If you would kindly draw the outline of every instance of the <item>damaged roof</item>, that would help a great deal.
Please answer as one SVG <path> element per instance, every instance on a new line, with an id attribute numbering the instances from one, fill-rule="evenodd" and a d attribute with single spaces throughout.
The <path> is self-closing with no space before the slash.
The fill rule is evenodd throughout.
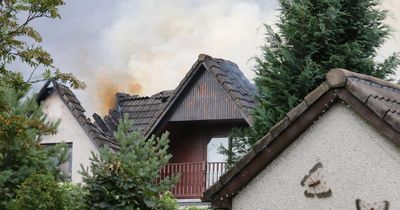
<path id="1" fill-rule="evenodd" d="M 72 91 L 66 86 L 58 83 L 54 81 L 47 81 L 40 91 L 37 97 L 38 102 L 44 101 L 46 97 L 50 95 L 52 91 L 57 91 L 60 96 L 62 100 L 83 129 L 86 132 L 90 139 L 96 143 L 96 145 L 101 146 L 106 145 L 113 149 L 117 149 L 119 148 L 118 144 L 113 137 L 113 136 L 103 132 L 101 130 L 98 126 L 91 122 L 91 120 L 85 116 L 85 109 L 82 107 L 80 102 Z M 52 84 L 52 87 L 49 85 Z"/>
<path id="2" fill-rule="evenodd" d="M 257 105 L 255 100 L 256 90 L 253 84 L 248 81 L 236 64 L 230 61 L 209 56 L 208 55 L 200 54 L 197 60 L 189 71 L 179 84 L 174 90 L 163 91 L 150 97 L 140 97 L 136 95 L 132 95 L 120 93 L 116 93 L 116 107 L 110 110 L 108 115 L 103 118 L 96 114 L 94 116 L 96 123 L 106 132 L 111 132 L 115 129 L 119 119 L 123 114 L 127 114 L 134 124 L 132 128 L 141 132 L 147 137 L 154 133 L 160 125 L 160 124 L 183 91 L 194 77 L 195 74 L 203 68 L 212 74 L 234 102 L 237 106 L 243 118 L 250 125 L 252 124 L 251 113 L 252 109 Z"/>
<path id="3" fill-rule="evenodd" d="M 334 69 L 327 73 L 325 82 L 305 97 L 299 105 L 295 107 L 262 138 L 232 167 L 212 186 L 203 193 L 203 200 L 211 202 L 213 207 L 218 208 L 231 208 L 232 199 L 281 153 L 307 129 L 324 113 L 333 105 L 339 101 L 343 101 L 347 104 L 384 135 L 398 145 L 400 145 L 400 86 L 386 81 L 369 76 L 352 72 L 342 69 Z"/>
<path id="4" fill-rule="evenodd" d="M 102 119 L 99 115 L 95 114 L 93 116 L 96 122 L 102 129 L 104 132 L 111 133 L 116 130 L 118 122 L 122 115 L 125 114 L 132 120 L 133 125 L 132 130 L 144 132 L 149 128 L 149 124 L 166 105 L 166 100 L 167 101 L 172 92 L 173 91 L 163 91 L 150 97 L 140 97 L 136 95 L 132 95 L 121 93 L 116 93 L 116 108 L 109 110 L 109 114 Z"/>

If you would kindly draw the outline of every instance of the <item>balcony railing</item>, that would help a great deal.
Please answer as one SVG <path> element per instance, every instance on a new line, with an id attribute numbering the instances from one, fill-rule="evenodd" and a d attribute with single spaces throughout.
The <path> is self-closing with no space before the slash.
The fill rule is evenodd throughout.
<path id="1" fill-rule="evenodd" d="M 166 164 L 160 173 L 161 178 L 174 174 L 180 174 L 180 179 L 177 184 L 171 191 L 176 198 L 200 198 L 205 189 L 209 187 L 218 181 L 219 177 L 225 172 L 226 168 L 226 162 L 192 162 L 190 163 L 172 163 Z"/>

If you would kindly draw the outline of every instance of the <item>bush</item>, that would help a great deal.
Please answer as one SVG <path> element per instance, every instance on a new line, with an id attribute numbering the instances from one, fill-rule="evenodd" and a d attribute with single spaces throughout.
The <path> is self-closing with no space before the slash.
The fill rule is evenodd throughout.
<path id="1" fill-rule="evenodd" d="M 29 177 L 23 182 L 21 187 L 17 193 L 16 201 L 11 203 L 11 209 L 20 210 L 28 210 L 33 209 L 42 210 L 59 210 L 66 209 L 66 200 L 64 192 L 62 188 L 58 184 L 53 175 L 46 173 L 48 174 L 35 173 Z"/>
<path id="2" fill-rule="evenodd" d="M 71 183 L 66 182 L 61 184 L 61 187 L 64 194 L 64 201 L 65 209 L 72 210 L 78 210 L 85 209 L 84 200 L 85 194 L 83 190 L 80 185 L 76 185 Z"/>
<path id="3" fill-rule="evenodd" d="M 167 192 L 160 196 L 160 198 L 159 202 L 157 206 L 157 209 L 170 210 L 177 210 L 179 207 L 177 200 L 173 197 L 173 194 L 169 191 L 167 191 Z"/>

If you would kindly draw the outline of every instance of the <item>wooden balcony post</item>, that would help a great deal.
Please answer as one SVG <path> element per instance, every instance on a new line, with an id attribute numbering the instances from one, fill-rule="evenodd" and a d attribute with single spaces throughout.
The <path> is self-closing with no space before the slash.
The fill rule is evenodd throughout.
<path id="1" fill-rule="evenodd" d="M 204 192 L 206 188 L 207 171 L 207 163 L 208 162 L 204 161 L 202 163 L 202 174 L 203 174 L 202 178 L 203 176 L 202 181 L 203 181 L 202 186 L 201 192 Z"/>

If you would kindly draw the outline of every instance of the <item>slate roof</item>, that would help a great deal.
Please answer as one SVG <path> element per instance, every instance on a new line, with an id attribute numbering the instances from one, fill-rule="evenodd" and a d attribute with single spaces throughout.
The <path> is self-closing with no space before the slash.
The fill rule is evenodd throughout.
<path id="1" fill-rule="evenodd" d="M 176 100 L 194 76 L 196 72 L 203 68 L 212 73 L 231 98 L 238 106 L 243 117 L 251 126 L 252 122 L 251 115 L 251 110 L 257 105 L 255 99 L 256 89 L 245 77 L 236 64 L 230 61 L 209 56 L 208 55 L 200 54 L 197 60 L 189 71 L 174 90 L 163 91 L 150 97 L 140 97 L 136 95 L 132 95 L 121 93 L 116 93 L 116 107 L 110 110 L 108 115 L 102 120 L 96 113 L 94 116 L 96 123 L 106 132 L 110 132 L 114 130 L 120 116 L 127 114 L 134 124 L 133 128 L 142 132 L 146 137 L 150 136 L 157 127 L 159 123 L 170 109 Z"/>
<path id="2" fill-rule="evenodd" d="M 232 62 L 227 60 L 208 57 L 206 56 L 204 60 L 204 64 L 207 69 L 216 77 L 218 81 L 224 88 L 231 97 L 237 104 L 241 110 L 246 120 L 252 125 L 251 114 L 252 110 L 257 105 L 255 100 L 256 90 L 254 85 L 249 82 L 241 71 L 236 64 Z"/>
<path id="3" fill-rule="evenodd" d="M 108 115 L 101 119 L 101 117 L 96 114 L 94 116 L 96 123 L 99 124 L 103 131 L 110 133 L 116 130 L 116 127 L 120 118 L 125 113 L 131 121 L 132 119 L 133 125 L 132 130 L 142 131 L 143 132 L 149 128 L 149 124 L 157 115 L 167 104 L 168 97 L 171 95 L 172 91 L 163 91 L 150 97 L 140 97 L 137 95 L 132 95 L 120 93 L 116 93 L 116 108 L 110 110 Z"/>
<path id="4" fill-rule="evenodd" d="M 270 163 L 306 130 L 307 128 L 333 105 L 339 101 L 343 101 L 347 104 L 384 135 L 398 145 L 400 145 L 400 86 L 386 81 L 369 76 L 352 72 L 342 69 L 335 69 L 328 72 L 326 76 L 326 81 L 305 97 L 303 101 L 293 109 L 251 148 L 247 154 L 243 157 L 221 177 L 216 183 L 203 193 L 203 201 L 211 201 L 213 207 L 218 208 L 230 208 L 232 200 L 238 193 Z"/>
<path id="5" fill-rule="evenodd" d="M 46 83 L 39 93 L 37 98 L 38 102 L 43 100 L 54 90 L 58 92 L 62 100 L 66 105 L 80 125 L 82 127 L 89 137 L 92 140 L 99 146 L 107 145 L 111 148 L 118 149 L 118 143 L 114 140 L 113 136 L 109 135 L 106 133 L 102 132 L 98 126 L 91 122 L 91 120 L 85 116 L 85 110 L 82 106 L 80 102 L 72 91 L 66 86 L 58 83 L 54 81 L 47 81 Z M 50 83 L 54 86 L 49 87 Z"/>

